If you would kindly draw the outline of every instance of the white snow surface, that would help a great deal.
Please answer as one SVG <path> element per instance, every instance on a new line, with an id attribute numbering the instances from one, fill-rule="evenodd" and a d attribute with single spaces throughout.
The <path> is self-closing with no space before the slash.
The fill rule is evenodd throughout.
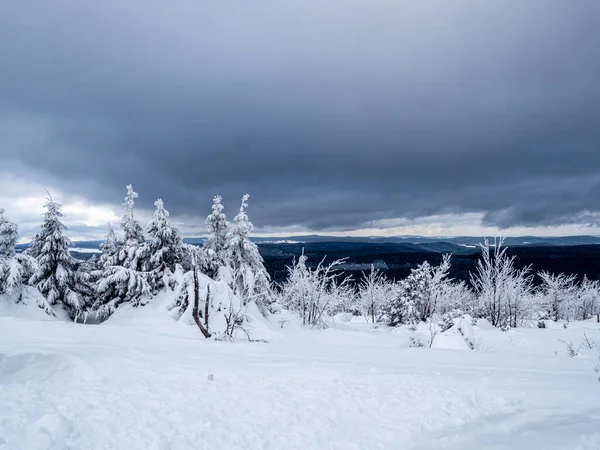
<path id="1" fill-rule="evenodd" d="M 345 316 L 327 329 L 304 329 L 282 312 L 260 325 L 271 329 L 270 343 L 224 342 L 205 340 L 194 326 L 172 320 L 157 303 L 147 305 L 140 320 L 127 321 L 126 309 L 101 325 L 78 324 L 57 320 L 46 321 L 0 316 L 0 450 L 125 449 L 177 450 L 182 449 L 439 449 L 482 450 L 559 449 L 600 450 L 600 386 L 594 368 L 598 361 L 598 351 L 581 351 L 577 357 L 569 357 L 562 340 L 578 345 L 584 334 L 600 343 L 600 324 L 591 321 L 559 326 L 500 331 L 485 322 L 460 319 L 448 332 L 438 335 L 429 349 L 427 327 L 422 323 L 416 331 L 369 325 Z M 425 348 L 408 348 L 411 335 L 426 343 Z M 463 334 L 476 343 L 477 350 L 468 350 Z"/>
<path id="2" fill-rule="evenodd" d="M 75 247 L 70 247 L 69 250 L 70 252 L 85 253 L 90 253 L 101 254 L 103 250 L 91 248 Z"/>

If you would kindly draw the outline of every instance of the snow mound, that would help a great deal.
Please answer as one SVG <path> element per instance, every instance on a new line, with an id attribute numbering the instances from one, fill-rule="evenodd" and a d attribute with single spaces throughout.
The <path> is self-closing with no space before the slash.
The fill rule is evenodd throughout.
<path id="1" fill-rule="evenodd" d="M 194 292 L 192 272 L 183 273 L 179 270 L 165 278 L 164 286 L 168 286 L 153 297 L 143 299 L 142 305 L 135 307 L 130 304 L 122 304 L 104 323 L 112 325 L 123 325 L 141 327 L 150 330 L 167 330 L 190 337 L 194 336 L 204 339 L 192 316 Z M 199 272 L 198 277 L 199 313 L 203 316 L 205 309 L 205 301 L 209 297 L 209 331 L 214 338 L 228 340 L 224 338 L 228 326 L 227 322 L 232 320 L 233 314 L 244 318 L 243 322 L 232 334 L 233 340 L 244 340 L 278 342 L 283 336 L 276 329 L 277 324 L 270 322 L 259 310 L 255 302 L 251 302 L 244 306 L 225 281 L 216 281 Z"/>
<path id="2" fill-rule="evenodd" d="M 0 449 L 5 450 L 19 450 L 23 449 L 34 450 L 68 450 L 74 448 L 67 443 L 72 439 L 74 432 L 74 428 L 72 422 L 60 414 L 45 414 L 39 419 L 23 427 L 21 433 L 14 434 L 10 437 L 10 445 L 0 437 Z"/>
<path id="3" fill-rule="evenodd" d="M 348 323 L 352 321 L 353 317 L 354 316 L 350 313 L 340 313 L 333 316 L 333 321 L 335 322 Z"/>
<path id="4" fill-rule="evenodd" d="M 0 384 L 16 384 L 32 382 L 46 382 L 53 379 L 61 380 L 62 382 L 77 381 L 89 382 L 102 380 L 102 376 L 92 367 L 83 361 L 70 356 L 50 353 L 28 352 L 29 353 L 7 354 L 0 354 Z"/>
<path id="5" fill-rule="evenodd" d="M 46 303 L 45 299 L 37 289 L 27 286 L 23 286 L 12 294 L 0 294 L 0 317 L 11 317 L 30 320 L 70 320 L 64 311 L 59 308 L 53 308 L 54 316 L 50 315 L 43 309 L 39 306 Z"/>

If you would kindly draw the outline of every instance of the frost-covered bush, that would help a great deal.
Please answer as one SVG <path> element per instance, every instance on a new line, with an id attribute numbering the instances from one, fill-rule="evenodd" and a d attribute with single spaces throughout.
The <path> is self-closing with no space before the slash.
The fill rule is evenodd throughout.
<path id="1" fill-rule="evenodd" d="M 436 306 L 436 313 L 443 315 L 449 313 L 457 317 L 465 313 L 476 317 L 478 309 L 477 299 L 474 293 L 466 283 L 462 282 L 454 282 L 448 280 L 440 284 L 440 292 Z"/>
<path id="2" fill-rule="evenodd" d="M 482 257 L 478 260 L 475 273 L 470 275 L 478 300 L 478 305 L 481 316 L 489 320 L 492 325 L 501 328 L 516 327 L 522 324 L 532 316 L 533 306 L 531 291 L 532 278 L 529 274 L 529 267 L 519 270 L 514 267 L 514 258 L 507 255 L 502 239 L 495 242 L 493 251 L 487 238 L 481 246 Z"/>
<path id="3" fill-rule="evenodd" d="M 359 309 L 367 322 L 375 323 L 377 319 L 381 317 L 385 306 L 395 295 L 393 283 L 387 281 L 384 275 L 380 272 L 371 263 L 371 271 L 363 275 L 359 283 L 357 299 Z"/>
<path id="4" fill-rule="evenodd" d="M 323 259 L 313 270 L 306 266 L 307 256 L 301 255 L 288 269 L 288 280 L 281 285 L 281 290 L 279 294 L 280 303 L 289 310 L 297 312 L 302 319 L 303 325 L 323 325 L 326 316 L 344 311 L 344 305 L 352 304 L 354 295 L 350 287 L 348 278 L 342 279 L 342 273 L 337 269 L 344 260 L 337 260 L 327 264 Z"/>
<path id="5" fill-rule="evenodd" d="M 544 312 L 545 318 L 555 321 L 563 319 L 568 319 L 572 318 L 574 306 L 577 302 L 577 288 L 575 284 L 575 275 L 567 276 L 563 274 L 555 275 L 548 272 L 537 273 L 543 282 L 540 287 L 541 301 L 540 309 Z"/>
<path id="6" fill-rule="evenodd" d="M 587 320 L 595 316 L 600 313 L 600 282 L 596 280 L 590 280 L 585 276 L 581 283 L 577 287 L 577 297 L 576 302 L 570 310 L 574 317 L 574 320 Z"/>
<path id="7" fill-rule="evenodd" d="M 412 348 L 421 348 L 425 347 L 425 345 L 422 341 L 417 338 L 413 336 L 410 336 L 409 339 L 409 347 Z"/>

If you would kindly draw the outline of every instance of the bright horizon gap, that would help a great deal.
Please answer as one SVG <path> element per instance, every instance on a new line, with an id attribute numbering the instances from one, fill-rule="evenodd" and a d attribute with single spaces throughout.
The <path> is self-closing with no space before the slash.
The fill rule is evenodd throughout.
<path id="1" fill-rule="evenodd" d="M 280 238 L 313 235 L 323 236 L 367 238 L 372 237 L 395 237 L 404 236 L 438 238 L 488 236 L 520 237 L 525 236 L 554 237 L 579 236 L 583 235 L 600 236 L 600 213 L 585 211 L 575 216 L 563 218 L 564 223 L 529 226 L 498 227 L 487 223 L 485 211 L 473 212 L 445 212 L 412 218 L 400 217 L 371 220 L 351 229 L 342 225 L 315 229 L 301 224 L 272 226 L 263 224 L 268 217 L 260 206 L 260 198 L 251 197 L 248 212 L 251 221 L 258 225 L 250 236 Z M 55 199 L 63 205 L 65 223 L 69 229 L 68 235 L 73 240 L 100 240 L 105 236 L 108 222 L 119 232 L 122 209 L 121 202 L 117 200 L 109 203 L 93 201 L 82 196 L 71 195 L 59 189 L 52 189 Z M 21 243 L 26 243 L 34 236 L 41 222 L 45 193 L 40 186 L 28 186 L 31 190 L 27 195 L 1 198 L 0 207 L 6 208 L 6 216 L 19 225 Z M 203 237 L 206 233 L 204 221 L 210 210 L 209 205 L 199 210 L 191 205 L 187 211 L 171 214 L 172 220 L 180 225 L 182 237 Z M 143 226 L 151 219 L 154 210 L 144 202 L 138 202 L 135 207 L 136 216 Z M 237 205 L 232 199 L 225 208 L 229 221 L 236 214 Z M 165 206 L 169 211 L 169 202 L 165 200 Z"/>

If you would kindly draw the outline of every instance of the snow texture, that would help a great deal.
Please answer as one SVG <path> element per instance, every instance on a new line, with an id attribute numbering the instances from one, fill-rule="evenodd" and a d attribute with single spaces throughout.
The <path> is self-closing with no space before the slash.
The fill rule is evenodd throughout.
<path id="1" fill-rule="evenodd" d="M 133 314 L 126 305 L 103 324 L 91 325 L 0 316 L 0 450 L 85 449 L 212 449 L 362 449 L 477 450 L 564 449 L 597 450 L 600 446 L 600 385 L 593 370 L 598 361 L 597 351 L 581 351 L 577 357 L 569 357 L 562 341 L 580 342 L 584 334 L 600 343 L 600 325 L 593 321 L 571 323 L 569 327 L 523 328 L 503 332 L 483 320 L 457 318 L 453 327 L 435 337 L 433 348 L 409 348 L 410 337 L 427 341 L 427 325 L 422 323 L 412 329 L 368 324 L 361 318 L 342 317 L 328 329 L 305 328 L 288 311 L 267 320 L 256 311 L 256 327 L 272 333 L 269 344 L 205 340 L 196 327 L 164 314 L 171 298 L 157 298 Z M 464 336 L 481 344 L 471 351 Z"/>

